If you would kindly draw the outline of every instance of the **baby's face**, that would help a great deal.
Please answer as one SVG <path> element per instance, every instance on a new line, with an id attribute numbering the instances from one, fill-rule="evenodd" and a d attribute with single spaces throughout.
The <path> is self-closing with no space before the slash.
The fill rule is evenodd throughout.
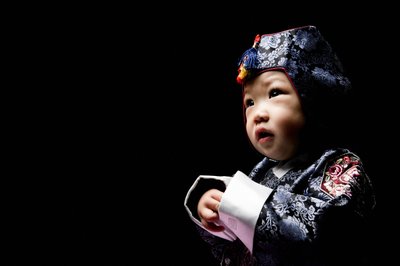
<path id="1" fill-rule="evenodd" d="M 272 159 L 279 160 L 286 160 L 294 156 L 298 149 L 299 145 L 300 133 L 305 123 L 305 119 L 301 104 L 300 99 L 294 87 L 284 72 L 280 71 L 267 71 L 247 82 L 244 87 L 244 101 L 246 121 L 246 130 L 249 138 L 254 147 L 262 154 Z"/>

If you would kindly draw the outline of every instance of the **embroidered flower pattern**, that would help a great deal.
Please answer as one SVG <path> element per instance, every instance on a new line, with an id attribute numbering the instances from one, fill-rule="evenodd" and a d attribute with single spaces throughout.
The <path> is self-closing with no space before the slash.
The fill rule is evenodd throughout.
<path id="1" fill-rule="evenodd" d="M 361 175 L 358 168 L 359 162 L 359 158 L 352 156 L 348 156 L 346 155 L 336 160 L 333 165 L 328 166 L 324 174 L 321 185 L 321 189 L 326 193 L 332 197 L 336 197 L 343 194 L 351 197 L 351 187 L 353 183 L 357 181 L 357 177 Z"/>

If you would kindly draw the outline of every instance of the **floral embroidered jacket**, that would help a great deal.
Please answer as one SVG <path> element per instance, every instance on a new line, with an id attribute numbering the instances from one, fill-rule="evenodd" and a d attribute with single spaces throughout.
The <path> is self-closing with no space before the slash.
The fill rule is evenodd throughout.
<path id="1" fill-rule="evenodd" d="M 301 156 L 285 163 L 281 162 L 277 164 L 265 158 L 255 166 L 248 176 L 254 183 L 267 187 L 261 207 L 257 212 L 257 216 L 250 236 L 233 238 L 219 236 L 208 231 L 197 222 L 196 226 L 201 236 L 211 247 L 212 253 L 222 265 L 268 265 L 272 266 L 289 265 L 368 265 L 363 244 L 368 244 L 368 235 L 365 230 L 375 205 L 375 196 L 371 182 L 363 167 L 361 160 L 357 155 L 346 149 L 327 150 L 317 157 Z M 222 185 L 207 179 L 202 185 L 194 188 L 185 203 L 194 220 L 198 219 L 196 213 L 195 204 L 204 191 L 216 186 L 223 190 L 228 190 L 230 185 Z M 246 202 L 246 197 L 251 197 L 249 193 L 241 195 L 239 191 L 237 202 Z M 247 240 L 243 242 L 245 238 L 250 238 L 251 244 L 244 244 Z"/>

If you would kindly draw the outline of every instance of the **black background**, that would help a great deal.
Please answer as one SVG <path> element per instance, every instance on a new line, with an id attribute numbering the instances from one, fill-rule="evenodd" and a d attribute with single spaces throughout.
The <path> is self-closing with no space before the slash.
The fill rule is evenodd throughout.
<path id="1" fill-rule="evenodd" d="M 6 190 L 5 210 L 7 258 L 11 265 L 27 261 L 47 265 L 129 265 L 144 264 L 167 265 L 217 265 L 197 233 L 183 206 L 184 196 L 196 177 L 201 174 L 232 175 L 238 170 L 248 172 L 260 158 L 248 143 L 243 126 L 240 88 L 236 85 L 237 61 L 242 53 L 251 46 L 256 34 L 270 33 L 293 27 L 311 24 L 317 26 L 336 51 L 352 81 L 355 93 L 352 105 L 342 107 L 341 116 L 354 119 L 354 127 L 347 128 L 352 149 L 360 155 L 376 188 L 378 205 L 374 225 L 371 229 L 371 250 L 376 250 L 372 265 L 389 261 L 392 251 L 388 239 L 396 239 L 394 199 L 398 176 L 395 161 L 398 146 L 396 128 L 397 51 L 393 12 L 390 7 L 361 6 L 351 9 L 346 5 L 279 5 L 243 3 L 239 6 L 191 5 L 156 5 L 150 9 L 100 6 L 74 9 L 66 13 L 55 13 L 34 25 L 23 25 L 28 33 L 34 31 L 32 45 L 38 46 L 41 56 L 26 53 L 45 66 L 43 72 L 31 82 L 42 86 L 24 97 L 32 105 L 31 96 L 35 98 L 34 107 L 21 115 L 22 130 L 16 135 L 18 146 L 11 157 L 17 161 Z"/>

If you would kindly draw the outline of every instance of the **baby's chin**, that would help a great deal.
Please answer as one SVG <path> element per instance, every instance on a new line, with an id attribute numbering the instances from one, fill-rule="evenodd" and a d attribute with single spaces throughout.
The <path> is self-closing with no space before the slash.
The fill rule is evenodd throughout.
<path id="1" fill-rule="evenodd" d="M 296 153 L 294 152 L 289 152 L 285 153 L 279 152 L 274 152 L 270 150 L 259 150 L 259 152 L 268 158 L 268 159 L 276 161 L 285 161 L 289 160 L 294 157 L 295 157 Z"/>

